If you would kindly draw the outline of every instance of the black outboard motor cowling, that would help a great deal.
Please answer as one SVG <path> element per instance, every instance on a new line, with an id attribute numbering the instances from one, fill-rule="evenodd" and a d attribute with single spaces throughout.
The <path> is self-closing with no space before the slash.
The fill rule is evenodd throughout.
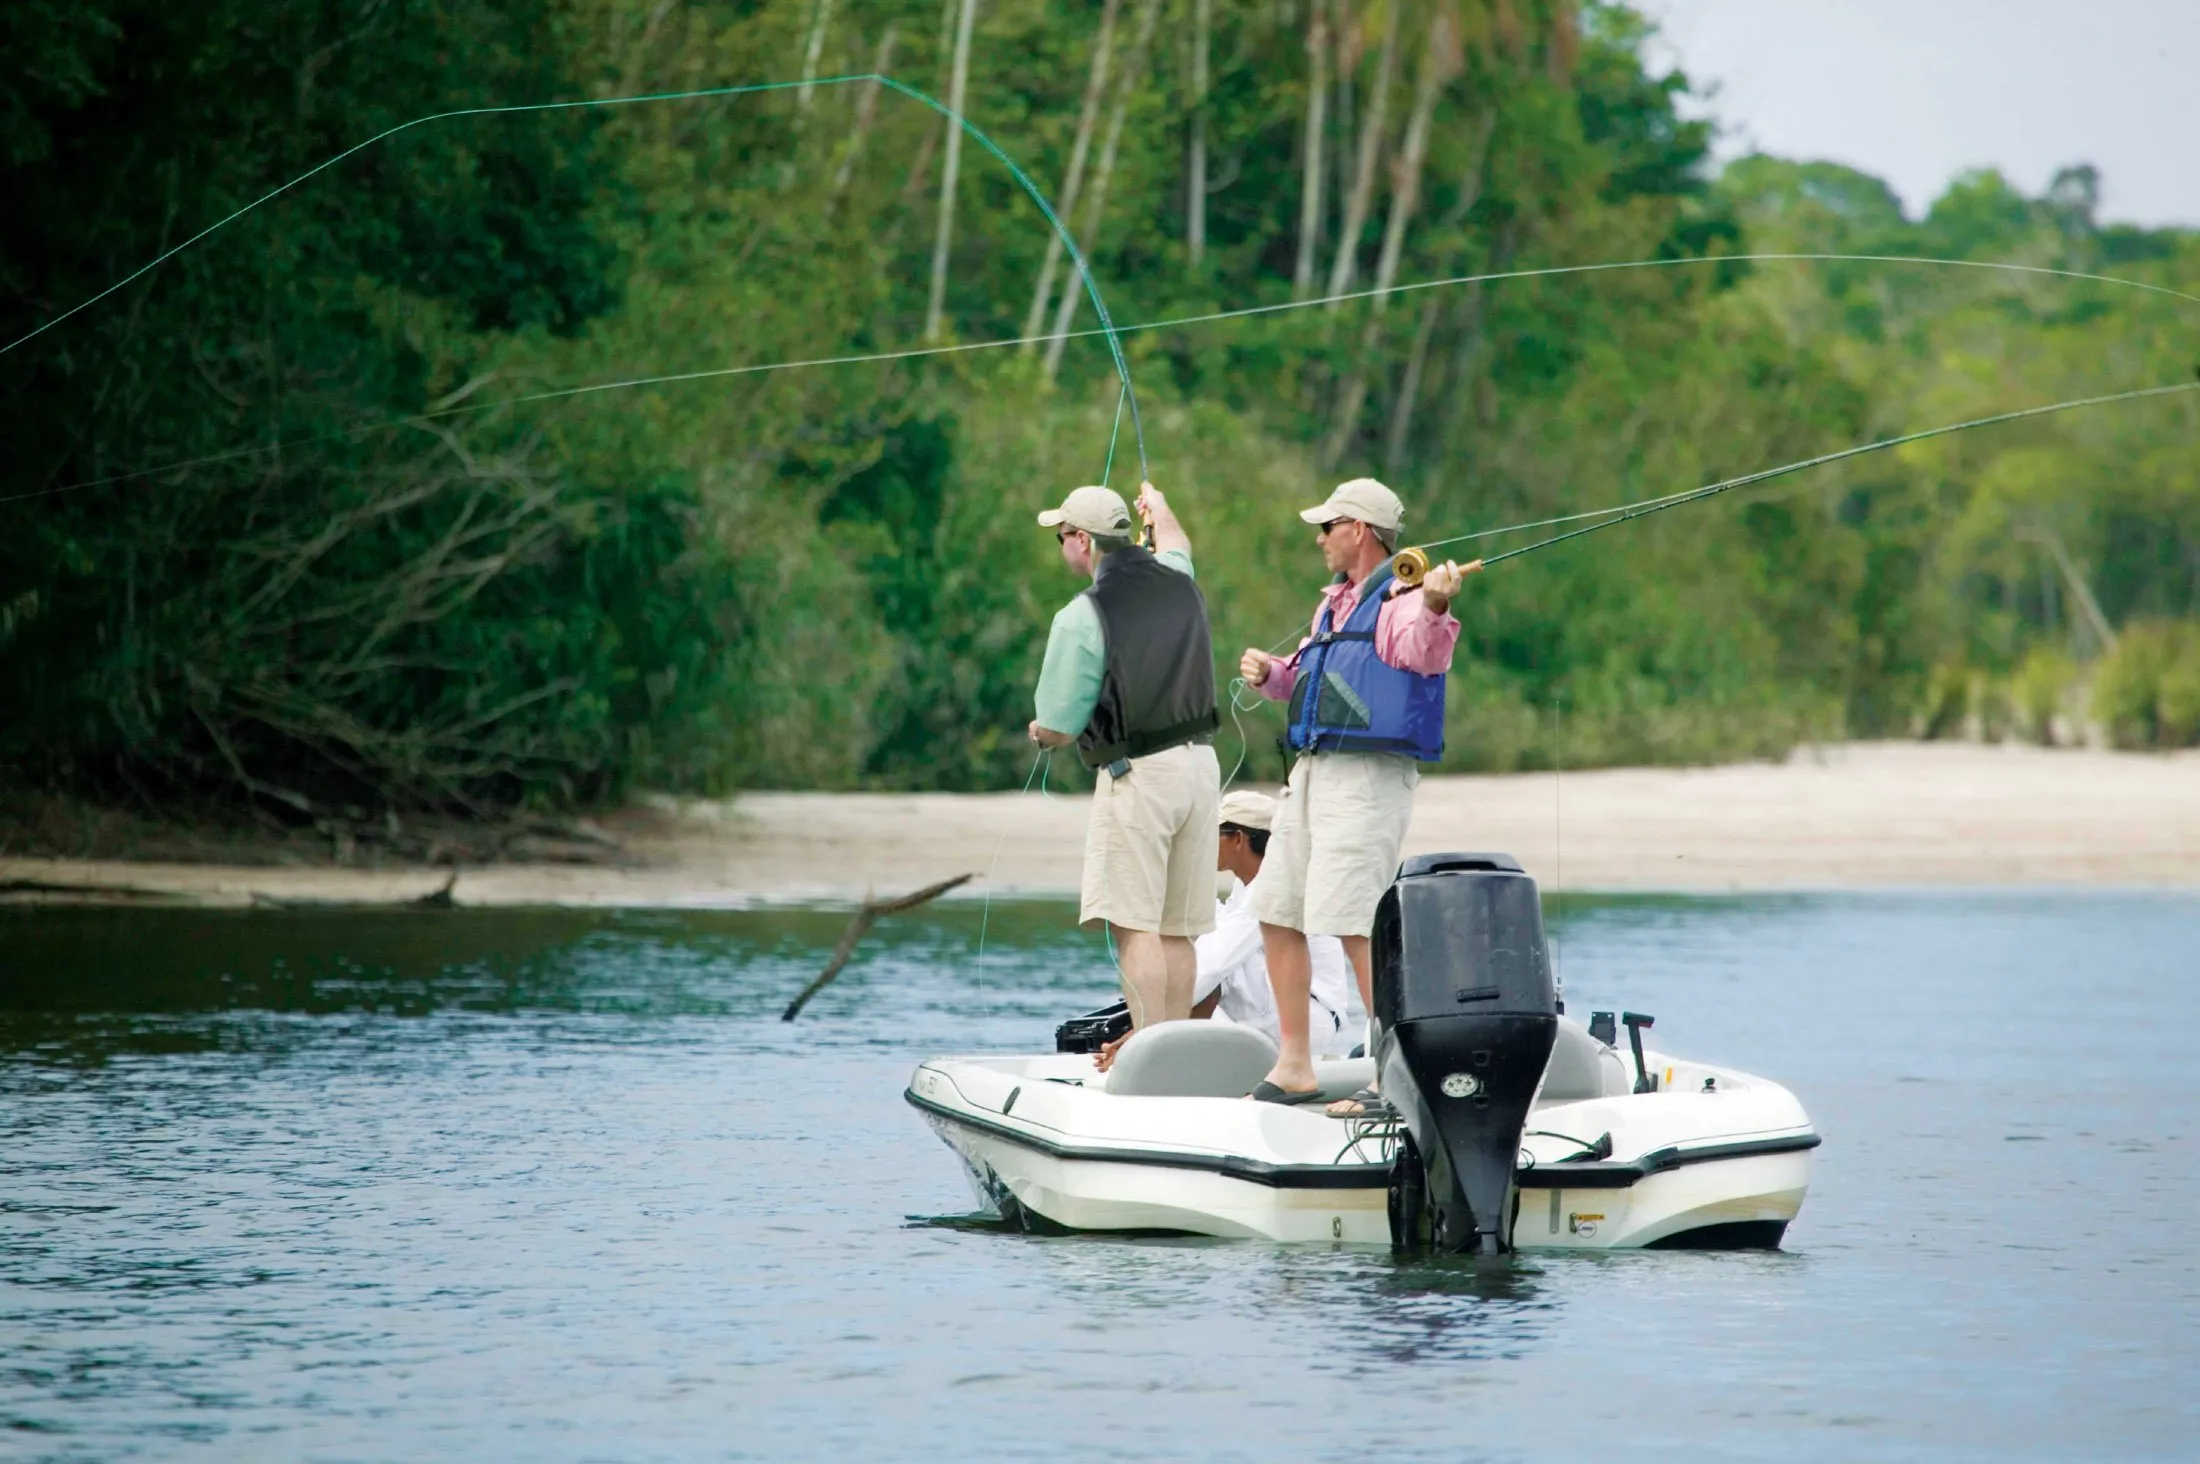
<path id="1" fill-rule="evenodd" d="M 1557 1025 L 1556 997 L 1535 883 L 1509 855 L 1439 854 L 1409 859 L 1378 907 L 1372 937 L 1375 1014 L 1383 1028 L 1377 1053 L 1382 1090 L 1407 1127 L 1392 1180 L 1391 1213 L 1394 1246 L 1492 1254 L 1511 1249 L 1515 1167 L 1529 1107 L 1552 1051 Z"/>

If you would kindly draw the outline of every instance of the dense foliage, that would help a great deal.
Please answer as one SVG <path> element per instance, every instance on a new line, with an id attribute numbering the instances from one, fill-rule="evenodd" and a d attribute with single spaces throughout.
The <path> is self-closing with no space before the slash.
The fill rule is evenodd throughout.
<path id="1" fill-rule="evenodd" d="M 591 800 L 631 786 L 1014 787 L 1045 617 L 1075 588 L 1029 515 L 1075 482 L 1138 477 L 1107 350 L 1095 339 L 553 395 L 574 387 L 1094 326 L 1036 208 L 996 162 L 907 98 L 859 82 L 636 106 L 459 117 L 404 130 L 322 172 L 0 357 L 6 455 L 0 486 L 0 762 L 13 778 L 98 788 L 238 790 L 269 810 Z M 1624 7 L 1557 0 L 977 1 L 965 107 L 1063 209 L 1118 323 L 1145 324 L 1448 276 L 1650 258 L 1672 267 L 1468 284 L 1125 334 L 1152 472 L 1188 521 L 1224 653 L 1286 637 L 1310 604 L 1319 562 L 1292 510 L 1351 472 L 1384 475 L 1431 538 L 1653 495 L 1954 419 L 2192 377 L 2193 302 L 2064 278 L 1891 264 L 1735 261 L 1746 251 L 1932 255 L 2114 274 L 2200 293 L 2200 238 L 2101 226 L 2085 168 L 2030 199 L 1991 174 L 1962 179 L 1916 221 L 1875 180 L 1838 167 L 1753 157 L 1711 176 L 1708 126 L 1678 112 L 1686 80 L 1645 70 L 1642 22 Z M 1921 443 L 1687 508 L 1502 566 L 1467 595 L 1449 764 L 1460 769 L 1771 754 L 1806 736 L 2074 730 L 2090 683 L 2111 736 L 2141 746 L 2199 739 L 2200 487 L 2189 467 L 2200 402 L 2189 396 L 2108 407 Z M 859 0 L 269 3 L 17 0 L 0 17 L 0 338 L 15 341 L 283 181 L 410 118 L 462 108 L 882 71 L 946 97 L 965 4 Z M 1278 774 L 1271 711 L 1243 721 L 1253 772 Z"/>

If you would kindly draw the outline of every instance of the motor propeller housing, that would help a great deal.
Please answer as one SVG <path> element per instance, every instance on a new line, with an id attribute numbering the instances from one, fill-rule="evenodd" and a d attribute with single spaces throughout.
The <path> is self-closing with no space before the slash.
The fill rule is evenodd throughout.
<path id="1" fill-rule="evenodd" d="M 1515 1167 L 1529 1108 L 1556 1040 L 1557 1005 L 1536 884 L 1508 854 L 1454 853 L 1409 859 L 1379 905 L 1372 936 L 1375 1014 L 1382 1028 L 1377 1050 L 1382 1092 L 1402 1116 L 1407 1134 L 1399 1146 L 1391 1197 L 1393 1244 L 1399 1248 L 1494 1254 L 1511 1249 Z"/>

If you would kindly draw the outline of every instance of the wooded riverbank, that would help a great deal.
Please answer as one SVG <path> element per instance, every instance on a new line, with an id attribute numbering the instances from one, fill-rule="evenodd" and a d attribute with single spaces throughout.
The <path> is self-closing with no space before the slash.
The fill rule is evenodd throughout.
<path id="1" fill-rule="evenodd" d="M 2192 471 L 2200 233 L 2103 219 L 2099 174 L 2073 164 L 2035 194 L 1981 172 L 1910 213 L 1883 181 L 1828 162 L 1714 157 L 1707 101 L 1660 61 L 1644 16 L 1620 4 L 988 4 L 786 0 L 656 7 L 629 0 L 467 1 L 270 21 L 264 4 L 15 6 L 0 61 L 0 281 L 0 793 L 230 813 L 307 830 L 564 816 L 651 789 L 960 792 L 1016 786 L 1047 616 L 1078 588 L 1031 516 L 1080 481 L 1154 479 L 1184 518 L 1214 622 L 1218 675 L 1302 625 L 1323 571 L 1298 507 L 1367 472 L 1401 492 L 1409 538 L 1495 555 L 1541 524 L 1994 417 L 1997 424 L 1829 462 L 1498 567 L 1464 593 L 1444 773 L 1735 762 L 1818 741 L 1979 734 L 2050 740 L 2079 722 L 2132 749 L 2200 744 L 2200 498 Z M 608 106 L 613 99 L 877 71 L 961 105 L 1059 215 L 1093 275 L 1073 279 L 1062 236 L 994 155 L 910 96 L 861 81 Z M 1248 777 L 1279 778 L 1272 712 L 1247 717 Z M 1090 284 L 1121 329 L 1123 381 L 1097 322 Z M 2012 421 L 2007 414 L 2142 391 L 2151 395 Z M 150 273 L 163 249 L 233 218 Z"/>

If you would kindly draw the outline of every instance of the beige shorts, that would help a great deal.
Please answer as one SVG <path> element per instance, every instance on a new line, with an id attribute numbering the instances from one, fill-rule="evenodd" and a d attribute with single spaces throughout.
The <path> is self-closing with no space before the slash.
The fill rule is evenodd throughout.
<path id="1" fill-rule="evenodd" d="M 1213 929 L 1215 921 L 1215 874 L 1219 820 L 1219 767 L 1211 745 L 1185 744 L 1133 760 L 1129 773 L 1119 780 L 1100 769 L 1088 825 L 1082 881 L 1080 922 L 1087 925 L 1105 921 L 1129 930 L 1192 937 Z"/>
<path id="2" fill-rule="evenodd" d="M 1395 879 L 1420 774 L 1415 760 L 1397 754 L 1321 753 L 1298 758 L 1279 804 L 1264 863 L 1250 890 L 1250 910 L 1263 923 L 1298 929 L 1310 935 L 1369 936 L 1380 897 Z"/>

